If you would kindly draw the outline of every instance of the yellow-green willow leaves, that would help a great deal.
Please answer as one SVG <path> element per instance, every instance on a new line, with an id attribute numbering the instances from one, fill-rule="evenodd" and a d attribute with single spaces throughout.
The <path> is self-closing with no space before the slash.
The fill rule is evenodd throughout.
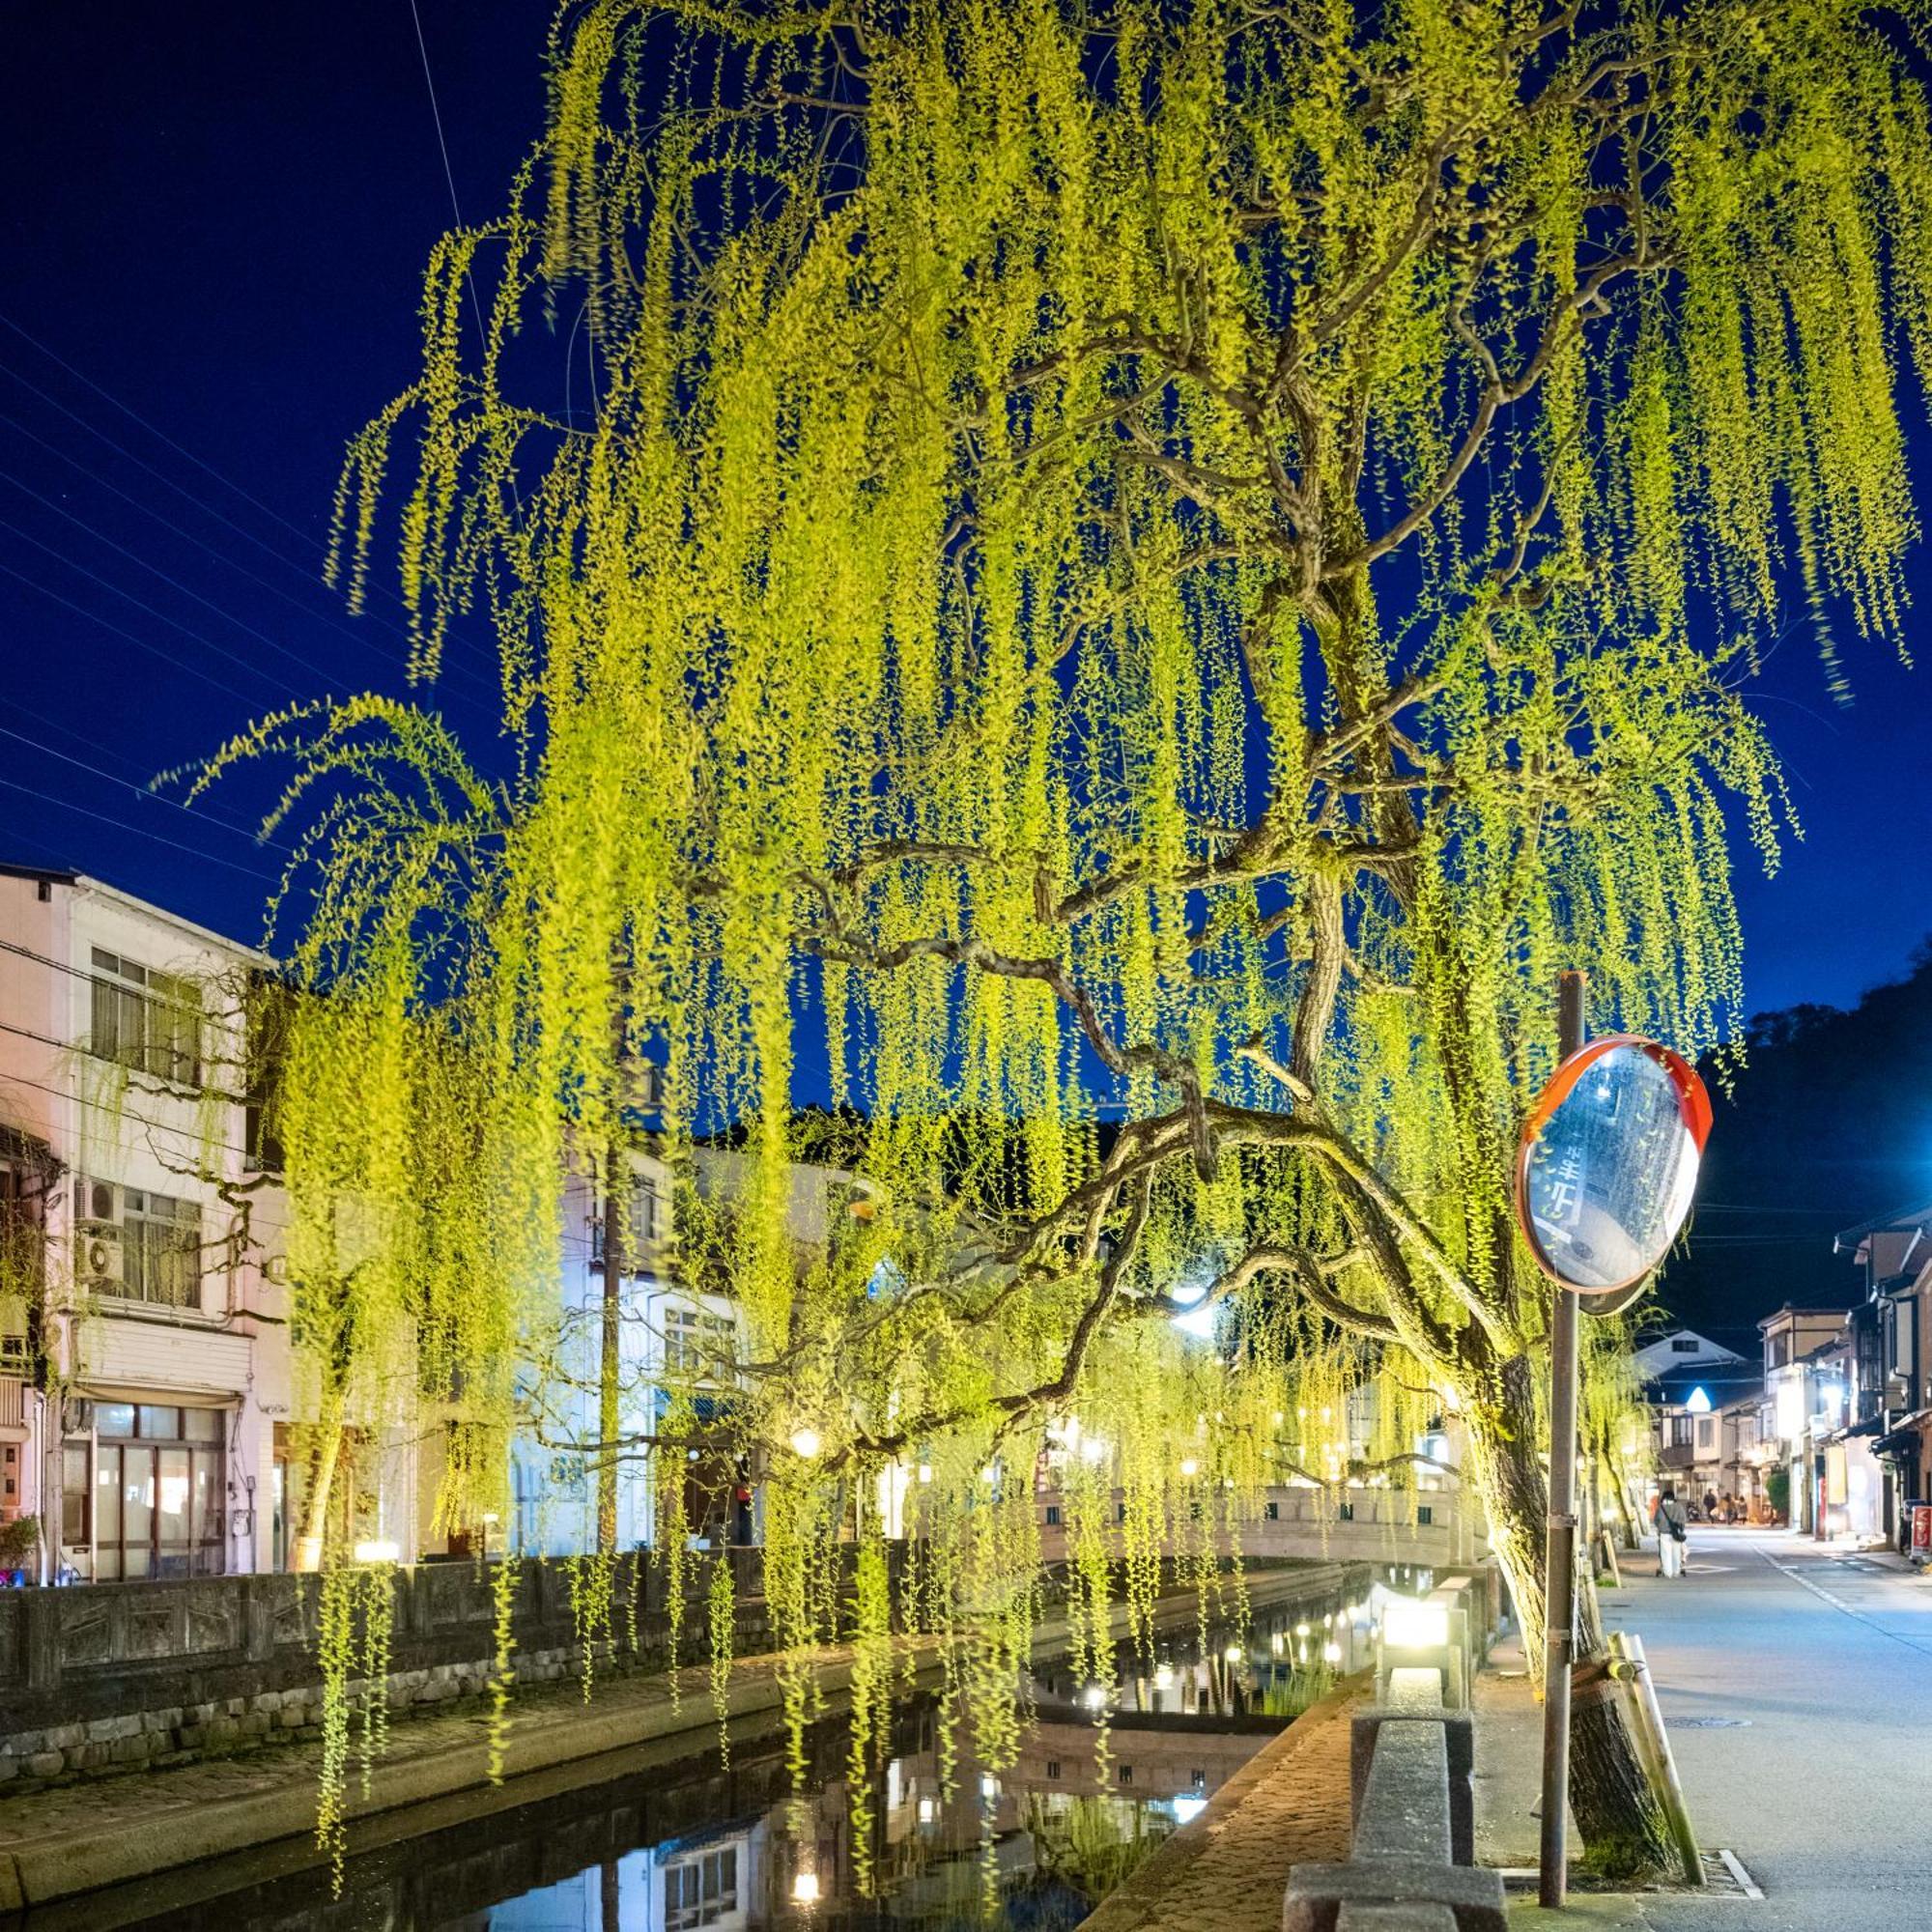
<path id="1" fill-rule="evenodd" d="M 1915 538 L 1899 373 L 1932 371 L 1932 153 L 1924 99 L 1880 23 L 1845 0 L 1707 0 L 1575 14 L 1538 0 L 1146 6 L 1035 0 L 840 8 L 592 0 L 557 15 L 546 132 L 498 220 L 450 237 L 430 266 L 421 378 L 354 443 L 338 505 L 337 571 L 359 597 L 389 486 L 425 674 L 459 623 L 495 627 L 512 778 L 492 784 L 433 719 L 373 698 L 273 720 L 223 755 L 292 758 L 291 810 L 314 813 L 288 904 L 304 985 L 286 1099 L 298 1318 L 356 1414 L 437 1402 L 466 1419 L 442 1508 L 453 1523 L 496 1505 L 521 1361 L 543 1358 L 563 1176 L 631 1136 L 639 1058 L 666 1069 L 658 1146 L 682 1177 L 678 1267 L 731 1292 L 748 1321 L 736 1432 L 767 1461 L 768 1600 L 788 1646 L 841 1631 L 833 1540 L 858 1537 L 881 1470 L 920 1461 L 906 1526 L 934 1545 L 904 1603 L 952 1640 L 982 1763 L 1006 1752 L 1038 1527 L 1023 1493 L 1054 1415 L 1104 1441 L 1130 1621 L 1145 1632 L 1160 1555 L 1192 1536 L 1182 1461 L 1227 1481 L 1229 1536 L 1285 1463 L 1332 1483 L 1362 1458 L 1338 1417 L 1376 1380 L 1378 1463 L 1449 1409 L 1532 1632 L 1542 1501 L 1528 1365 L 1547 1320 L 1507 1208 L 1516 1127 L 1554 1056 L 1553 974 L 1587 968 L 1598 1016 L 1698 1054 L 1721 1038 L 1739 997 L 1732 826 L 1773 863 L 1789 814 L 1747 678 L 1784 624 L 1895 639 Z M 1083 1645 L 1105 1605 L 1093 1497 L 1069 1502 Z M 1635 1798 L 1580 1794 L 1584 1832 L 1662 1843 Z M 1225 1308 L 1219 1353 L 1175 1331 L 1182 1289 Z M 733 1184 L 712 1203 L 697 1182 L 705 1137 L 729 1130 Z M 669 1501 L 661 1539 L 682 1618 L 683 1525 Z M 861 1642 L 878 1642 L 889 1596 L 867 1571 Z M 834 1177 L 803 1233 L 793 1171 Z M 568 340 L 574 383 L 541 381 L 543 342 Z"/>

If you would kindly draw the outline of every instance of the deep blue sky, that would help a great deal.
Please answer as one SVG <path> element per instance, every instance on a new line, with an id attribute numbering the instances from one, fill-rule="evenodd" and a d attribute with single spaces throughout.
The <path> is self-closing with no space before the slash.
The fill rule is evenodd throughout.
<path id="1" fill-rule="evenodd" d="M 317 579 L 343 440 L 413 374 L 419 273 L 451 206 L 409 0 L 334 0 L 246 8 L 189 3 L 172 8 L 13 8 L 0 169 L 10 187 L 0 225 L 0 858 L 71 864 L 243 938 L 257 936 L 270 859 L 243 836 L 139 793 L 151 774 L 197 755 L 277 701 L 377 685 L 402 690 L 399 608 L 378 593 L 368 617 L 350 619 Z M 1857 702 L 1837 708 L 1802 627 L 1775 657 L 1759 693 L 1809 831 L 1775 882 L 1742 874 L 1750 1006 L 1847 1000 L 1898 971 L 1932 921 L 1932 787 L 1925 771 L 1932 678 L 1868 652 L 1847 652 Z M 417 0 L 458 196 L 472 219 L 494 213 L 509 172 L 539 127 L 548 0 Z M 488 730 L 489 666 L 473 642 L 440 695 L 460 729 Z"/>

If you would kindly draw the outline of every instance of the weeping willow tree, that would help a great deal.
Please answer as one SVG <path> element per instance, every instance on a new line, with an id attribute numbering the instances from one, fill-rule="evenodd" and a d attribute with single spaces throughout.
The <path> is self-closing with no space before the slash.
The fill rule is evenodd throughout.
<path id="1" fill-rule="evenodd" d="M 1391 1438 L 1447 1406 L 1536 1654 L 1546 1492 L 1534 1386 L 1549 1300 L 1513 1228 L 1507 1194 L 1518 1122 L 1554 1060 L 1553 975 L 1586 968 L 1601 1022 L 1655 1033 L 1693 1056 L 1723 1037 L 1740 990 L 1731 828 L 1773 863 L 1788 817 L 1775 759 L 1742 688 L 1794 606 L 1837 677 L 1838 642 L 1896 633 L 1914 522 L 1896 382 L 1932 372 L 1932 139 L 1901 54 L 1851 0 L 1715 0 L 1581 11 L 1531 0 L 807 5 L 588 0 L 556 19 L 546 128 L 496 221 L 447 237 L 426 281 L 422 375 L 354 444 L 339 501 L 337 568 L 359 599 L 393 509 L 422 679 L 480 622 L 495 634 L 507 756 L 466 749 L 426 710 L 369 699 L 277 717 L 223 755 L 294 759 L 283 814 L 311 809 L 298 964 L 331 995 L 297 1033 L 286 1122 L 297 1279 L 317 1283 L 355 1401 L 462 1402 L 443 1509 L 453 1522 L 498 1506 L 517 1372 L 557 1264 L 560 1177 L 626 1138 L 628 1067 L 662 1063 L 668 1156 L 727 1122 L 741 1148 L 731 1210 L 696 1231 L 745 1310 L 742 1431 L 769 1456 L 769 1588 L 781 1634 L 809 1638 L 836 1595 L 824 1552 L 881 1473 L 919 1465 L 907 1610 L 923 1628 L 973 1626 L 989 1728 L 1031 1623 L 1032 1462 L 1054 1426 L 1094 1631 L 1114 1556 L 1142 1595 L 1165 1545 L 1207 1548 L 1284 1458 L 1325 1473 L 1350 1389 L 1377 1381 Z M 1586 1840 L 1642 1862 L 1665 1844 L 1616 1705 L 1578 1701 L 1574 1805 Z M 802 1257 L 790 1212 L 800 1094 L 827 1083 L 839 1169 L 867 1180 L 868 1213 Z M 1172 1318 L 1222 1310 L 1218 1348 L 1190 1347 Z M 1587 1577 L 1579 1656 L 1602 1651 Z M 1068 1420 L 1103 1452 L 1086 1480 Z"/>

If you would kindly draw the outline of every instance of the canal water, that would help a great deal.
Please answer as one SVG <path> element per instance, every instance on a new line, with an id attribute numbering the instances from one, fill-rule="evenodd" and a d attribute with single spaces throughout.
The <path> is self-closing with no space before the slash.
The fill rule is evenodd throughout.
<path id="1" fill-rule="evenodd" d="M 1061 1932 L 1079 1923 L 1294 1715 L 1372 1658 L 1374 1618 L 1387 1596 L 1427 1593 L 1426 1569 L 1351 1567 L 1339 1588 L 1330 1570 L 1311 1593 L 1256 1602 L 1245 1628 L 1187 1626 L 1160 1635 L 1151 1666 L 1123 1646 L 1112 1688 L 1079 1681 L 1063 1666 L 1043 1664 L 1031 1687 L 1034 1712 L 1015 1765 L 997 1776 L 965 1760 L 945 1779 L 933 1700 L 923 1696 L 895 1714 L 890 1754 L 871 1782 L 867 1848 L 855 1843 L 843 1724 L 827 1720 L 810 1735 L 808 1786 L 795 1801 L 779 1738 L 734 1744 L 730 1752 L 654 1762 L 607 1783 L 561 1790 L 359 1851 L 347 1861 L 339 1895 L 316 1867 L 276 1872 L 274 1848 L 224 1867 L 227 1889 L 187 1899 L 177 1878 L 78 1901 L 44 1922 L 176 1932 Z"/>

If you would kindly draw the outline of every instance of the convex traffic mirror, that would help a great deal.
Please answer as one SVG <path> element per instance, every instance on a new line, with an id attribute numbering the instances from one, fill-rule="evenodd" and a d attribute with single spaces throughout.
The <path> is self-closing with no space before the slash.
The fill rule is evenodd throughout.
<path id="1" fill-rule="evenodd" d="M 1630 1036 L 1611 1036 L 1589 1043 L 1561 1064 L 1525 1122 L 1517 1164 L 1517 1211 L 1523 1234 L 1539 1264 L 1555 1280 L 1587 1297 L 1614 1297 L 1618 1307 L 1628 1304 L 1667 1253 L 1688 1213 L 1712 1119 L 1709 1097 L 1696 1073 L 1681 1056 L 1654 1041 Z"/>

